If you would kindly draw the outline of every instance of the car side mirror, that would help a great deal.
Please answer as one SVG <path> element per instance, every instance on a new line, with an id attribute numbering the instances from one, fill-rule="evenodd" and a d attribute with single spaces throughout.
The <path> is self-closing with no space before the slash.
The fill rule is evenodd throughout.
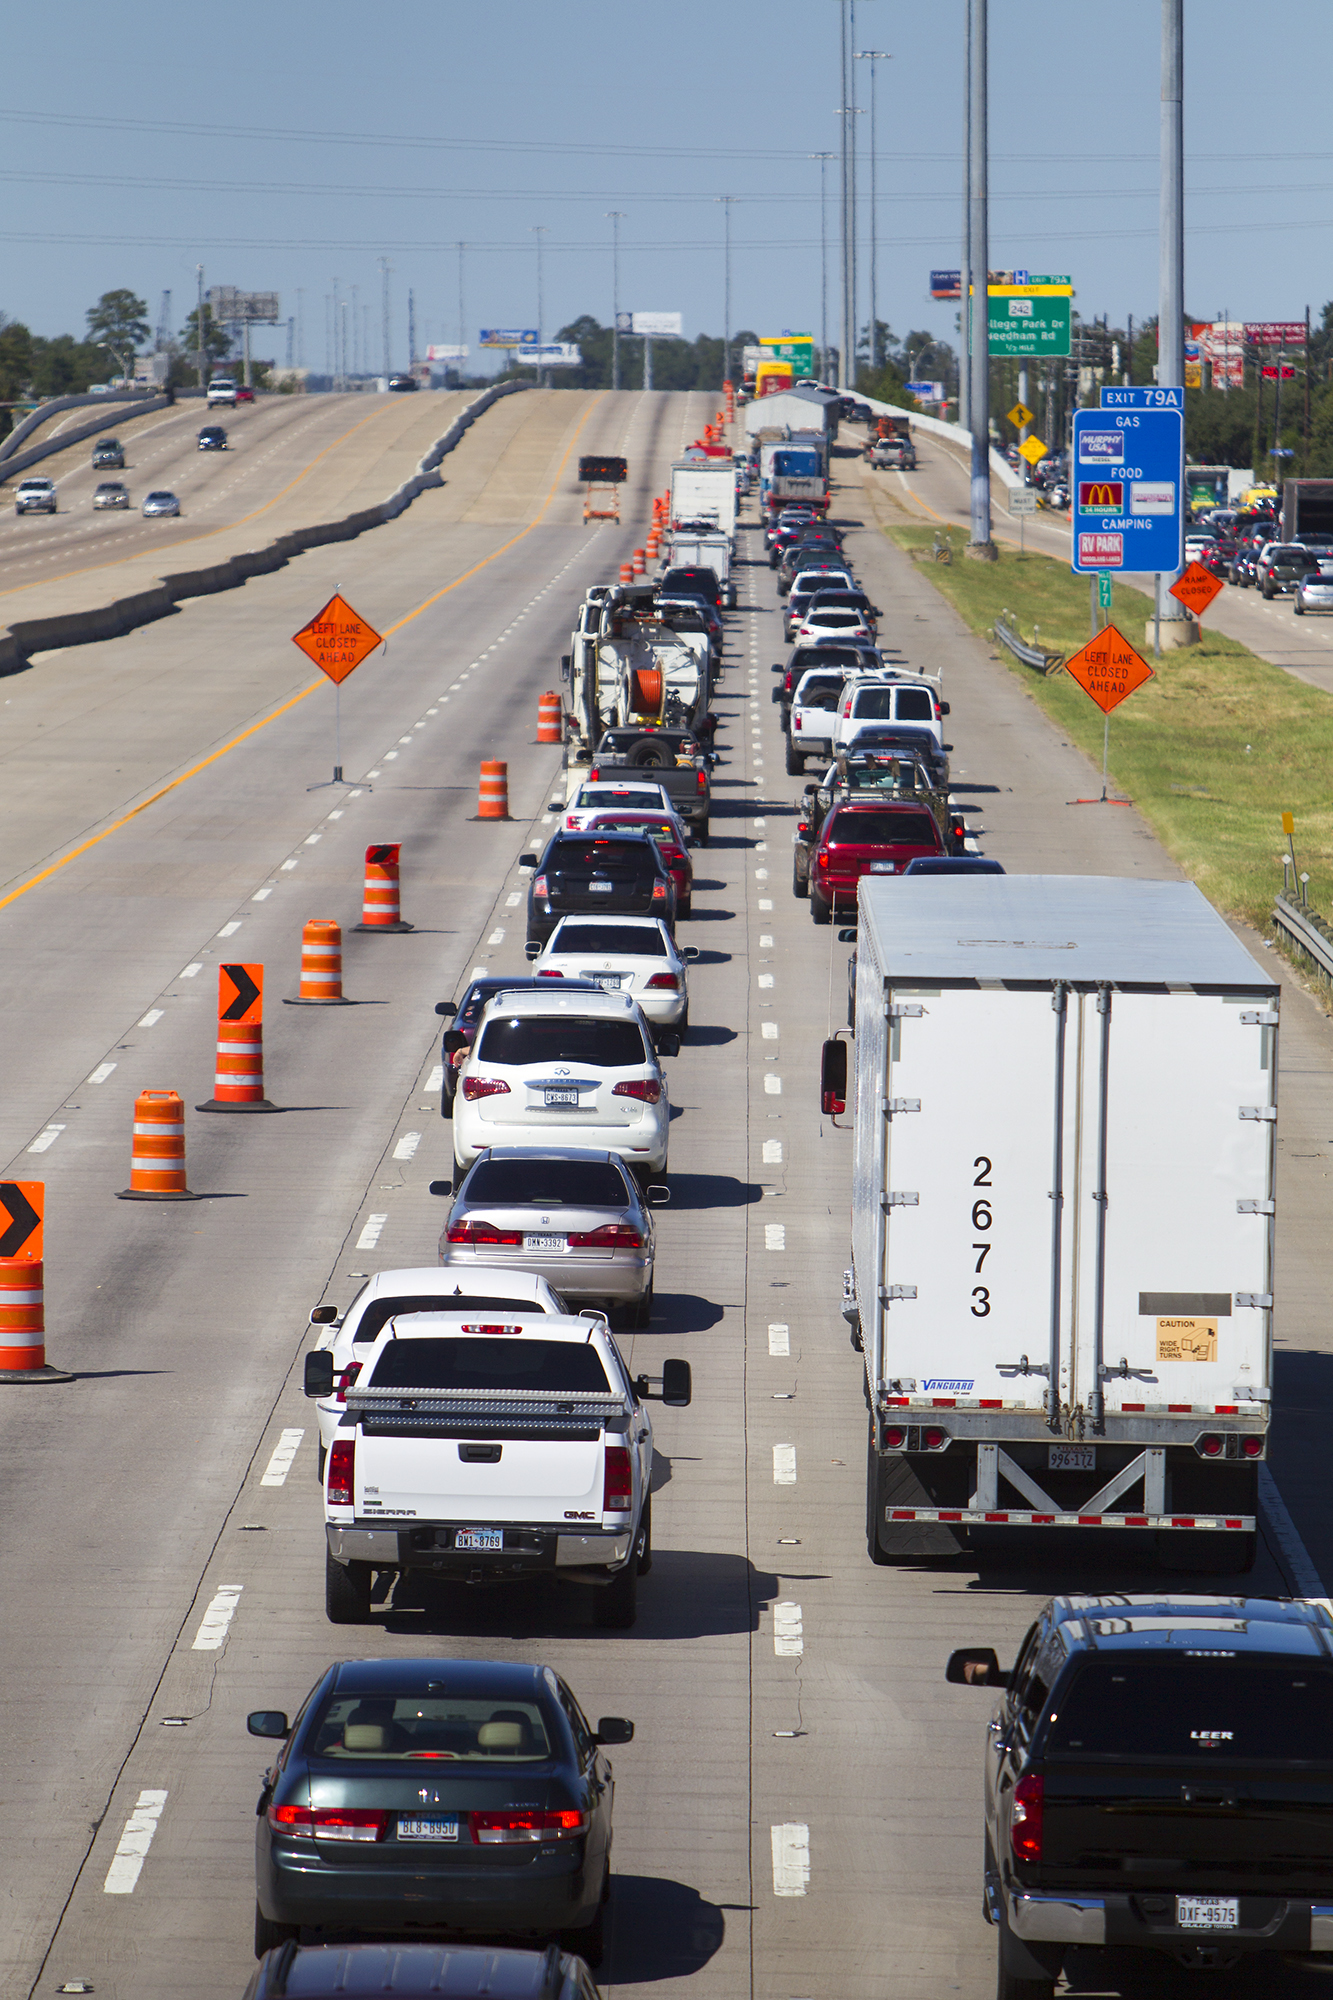
<path id="1" fill-rule="evenodd" d="M 519 856 L 518 864 L 519 868 L 527 868 L 536 869 L 538 862 L 538 857 L 535 853 L 525 852 Z"/>
<path id="2" fill-rule="evenodd" d="M 943 743 L 942 748 L 944 752 L 952 752 L 954 747 L 952 743 Z"/>
<path id="3" fill-rule="evenodd" d="M 595 1740 L 598 1745 L 603 1746 L 626 1744 L 633 1740 L 635 1726 L 632 1720 L 610 1716 L 599 1718 L 595 1733 Z"/>
<path id="4" fill-rule="evenodd" d="M 339 1318 L 339 1309 L 333 1305 L 322 1305 L 314 1308 L 310 1311 L 308 1323 L 313 1326 L 319 1326 L 336 1324 Z"/>
<path id="5" fill-rule="evenodd" d="M 652 1207 L 667 1205 L 670 1201 L 670 1188 L 664 1185 L 654 1184 L 649 1186 L 646 1192 L 647 1205 Z"/>
<path id="6" fill-rule="evenodd" d="M 835 1117 L 845 1112 L 847 1092 L 847 1044 L 835 1037 L 823 1042 L 821 1057 L 821 1110 L 824 1115 Z"/>
<path id="7" fill-rule="evenodd" d="M 845 944 L 856 944 L 858 937 L 858 931 L 854 928 L 842 928 L 837 931 L 837 942 Z"/>
<path id="8" fill-rule="evenodd" d="M 462 1030 L 454 1028 L 445 1031 L 442 1037 L 442 1051 L 450 1056 L 466 1045 L 466 1038 Z"/>
<path id="9" fill-rule="evenodd" d="M 438 1197 L 451 1197 L 454 1192 L 453 1181 L 449 1180 L 432 1180 L 428 1185 L 428 1191 L 431 1196 Z"/>
<path id="10" fill-rule="evenodd" d="M 568 681 L 571 673 L 571 655 L 563 655 L 560 661 L 561 679 Z"/>
<path id="11" fill-rule="evenodd" d="M 329 1349 L 318 1349 L 306 1355 L 304 1365 L 304 1393 L 307 1398 L 327 1397 L 332 1394 L 334 1382 L 333 1354 Z"/>
<path id="12" fill-rule="evenodd" d="M 699 948 L 694 946 L 686 946 L 679 949 L 679 954 L 683 962 L 690 963 L 697 961 L 700 955 Z"/>
<path id="13" fill-rule="evenodd" d="M 1008 1688 L 1012 1677 L 1009 1672 L 1001 1669 L 995 1651 L 989 1648 L 966 1648 L 953 1651 L 947 1661 L 945 1679 L 950 1683 L 998 1688 Z"/>
<path id="14" fill-rule="evenodd" d="M 548 804 L 547 810 L 553 813 L 562 813 L 565 811 L 567 802 L 559 800 L 550 800 Z"/>
<path id="15" fill-rule="evenodd" d="M 257 1711 L 247 1714 L 247 1729 L 250 1734 L 257 1737 L 271 1739 L 284 1739 L 290 1734 L 290 1725 L 287 1715 L 281 1711 Z"/>
<path id="16" fill-rule="evenodd" d="M 438 1017 L 450 1018 L 456 1015 L 457 1009 L 457 1003 L 452 1000 L 447 1000 L 436 1003 L 434 1011 Z"/>
<path id="17" fill-rule="evenodd" d="M 687 1407 L 692 1399 L 692 1380 L 690 1364 L 677 1358 L 663 1361 L 663 1370 L 659 1388 L 652 1387 L 654 1379 L 643 1373 L 635 1378 L 634 1386 L 636 1395 L 642 1400 L 658 1400 L 670 1406 Z"/>
<path id="18" fill-rule="evenodd" d="M 525 943 L 525 958 L 530 962 L 535 960 L 541 955 L 542 945 L 534 939 Z"/>
<path id="19" fill-rule="evenodd" d="M 673 1058 L 679 1056 L 680 1046 L 680 1034 L 674 1030 L 664 1030 L 659 1033 L 656 1042 L 656 1049 L 659 1056 Z"/>
<path id="20" fill-rule="evenodd" d="M 949 715 L 951 711 L 950 704 L 945 701 L 941 701 L 939 705 L 941 716 Z"/>

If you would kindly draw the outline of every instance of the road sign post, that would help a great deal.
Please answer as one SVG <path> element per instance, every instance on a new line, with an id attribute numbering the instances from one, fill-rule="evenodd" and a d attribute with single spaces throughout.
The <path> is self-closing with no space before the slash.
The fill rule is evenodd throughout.
<path id="1" fill-rule="evenodd" d="M 1108 625 L 1065 663 L 1066 671 L 1102 710 L 1104 715 L 1103 776 L 1100 800 L 1072 800 L 1070 804 L 1131 804 L 1127 801 L 1108 798 L 1109 717 L 1112 710 L 1154 675 L 1153 670 L 1112 623 Z"/>
<path id="2" fill-rule="evenodd" d="M 340 685 L 383 641 L 382 636 L 356 613 L 340 594 L 336 593 L 322 610 L 293 637 L 293 641 L 335 685 L 335 760 L 332 780 L 306 788 L 311 790 L 346 784 L 341 761 L 340 728 Z"/>

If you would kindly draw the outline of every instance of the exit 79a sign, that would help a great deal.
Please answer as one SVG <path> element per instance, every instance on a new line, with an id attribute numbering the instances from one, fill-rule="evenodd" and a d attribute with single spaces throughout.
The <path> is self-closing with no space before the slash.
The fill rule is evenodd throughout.
<path id="1" fill-rule="evenodd" d="M 1037 282 L 1024 285 L 989 285 L 988 290 L 989 347 L 992 358 L 1011 356 L 1068 356 L 1071 351 L 1071 311 L 1072 289 L 1067 282 L 1062 284 Z"/>

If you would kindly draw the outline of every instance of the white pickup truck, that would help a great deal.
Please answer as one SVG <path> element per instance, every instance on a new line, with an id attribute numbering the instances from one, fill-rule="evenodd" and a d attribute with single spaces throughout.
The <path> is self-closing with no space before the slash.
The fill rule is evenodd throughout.
<path id="1" fill-rule="evenodd" d="M 692 1400 L 689 1364 L 665 1360 L 660 1383 L 630 1376 L 603 1315 L 554 1315 L 517 1307 L 502 1322 L 495 1314 L 419 1313 L 390 1321 L 378 1334 L 347 1400 L 325 1467 L 326 1609 L 331 1623 L 363 1623 L 369 1618 L 373 1572 L 420 1570 L 447 1581 L 486 1584 L 550 1575 L 594 1587 L 597 1624 L 624 1629 L 636 1619 L 637 1578 L 651 1567 L 652 1428 L 645 1404 L 654 1399 L 681 1408 Z M 306 1355 L 304 1388 L 307 1397 L 328 1397 L 333 1385 L 333 1354 L 322 1348 Z"/>

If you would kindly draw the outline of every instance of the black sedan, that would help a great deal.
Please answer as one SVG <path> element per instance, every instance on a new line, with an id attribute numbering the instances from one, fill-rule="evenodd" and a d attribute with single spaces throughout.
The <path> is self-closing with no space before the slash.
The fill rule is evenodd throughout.
<path id="1" fill-rule="evenodd" d="M 646 915 L 660 917 L 674 936 L 676 916 L 676 891 L 673 877 L 650 835 L 627 832 L 605 835 L 556 832 L 539 857 L 533 852 L 520 857 L 520 865 L 534 868 L 528 899 L 527 944 L 544 945 L 564 915 Z"/>
<path id="2" fill-rule="evenodd" d="M 458 1069 L 475 1037 L 485 1005 L 497 992 L 527 989 L 548 984 L 536 975 L 519 975 L 514 977 L 484 976 L 471 981 L 460 1002 L 443 1001 L 436 1004 L 436 1015 L 452 1019 L 453 1025 L 443 1032 L 442 1042 L 441 1116 L 447 1119 L 452 1116 Z M 602 991 L 593 981 L 563 980 L 561 991 Z"/>
<path id="3" fill-rule="evenodd" d="M 509 1662 L 408 1659 L 338 1662 L 324 1674 L 292 1723 L 278 1710 L 249 1715 L 249 1733 L 286 1744 L 264 1777 L 256 1836 L 256 1957 L 307 1930 L 394 1932 L 406 1927 L 486 1935 L 562 1936 L 592 1964 L 601 1958 L 604 1913 L 610 1890 L 613 1777 L 600 1746 L 631 1741 L 634 1724 L 608 1716 L 591 1729 L 569 1688 L 550 1668 Z"/>
<path id="4" fill-rule="evenodd" d="M 227 432 L 222 426 L 212 425 L 201 428 L 197 435 L 197 449 L 201 451 L 226 450 L 228 446 Z"/>

